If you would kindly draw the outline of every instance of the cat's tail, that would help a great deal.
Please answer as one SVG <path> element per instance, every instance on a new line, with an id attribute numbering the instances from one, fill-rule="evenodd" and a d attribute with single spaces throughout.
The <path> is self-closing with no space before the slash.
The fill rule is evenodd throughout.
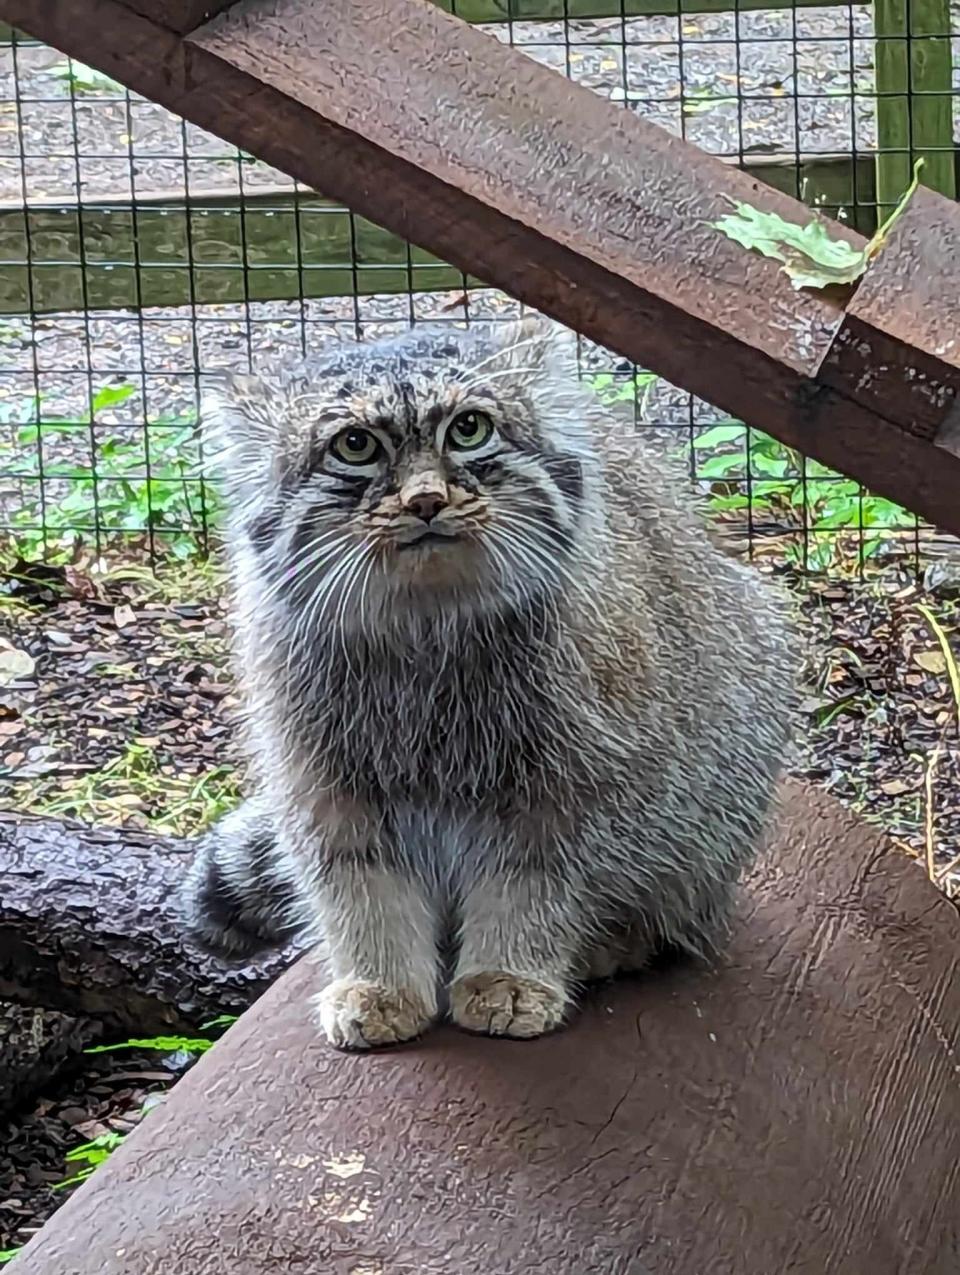
<path id="1" fill-rule="evenodd" d="M 180 892 L 181 914 L 194 940 L 219 953 L 246 957 L 267 947 L 278 946 L 302 931 L 306 925 L 300 893 L 290 867 L 278 853 L 268 801 L 255 795 L 223 819 L 198 840 L 194 858 Z"/>

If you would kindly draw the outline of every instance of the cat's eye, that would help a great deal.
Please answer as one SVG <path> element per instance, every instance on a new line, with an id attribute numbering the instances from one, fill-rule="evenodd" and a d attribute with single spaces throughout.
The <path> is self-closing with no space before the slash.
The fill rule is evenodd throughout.
<path id="1" fill-rule="evenodd" d="M 447 433 L 447 439 L 452 447 L 461 450 L 472 450 L 480 447 L 490 439 L 494 431 L 493 421 L 484 413 L 473 410 L 459 414 L 451 423 Z"/>
<path id="2" fill-rule="evenodd" d="M 349 465 L 363 465 L 370 464 L 378 458 L 381 452 L 381 445 L 377 437 L 368 430 L 357 428 L 351 428 L 343 431 L 334 437 L 330 444 L 330 450 L 337 459 Z"/>

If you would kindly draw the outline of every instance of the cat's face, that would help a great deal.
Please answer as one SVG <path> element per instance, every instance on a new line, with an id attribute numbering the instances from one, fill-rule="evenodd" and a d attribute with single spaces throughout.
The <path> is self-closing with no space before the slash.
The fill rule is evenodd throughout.
<path id="1" fill-rule="evenodd" d="M 533 593 L 562 588 L 583 526 L 593 468 L 586 420 L 591 405 L 560 351 L 567 341 L 547 325 L 526 323 L 484 333 L 422 329 L 388 342 L 342 346 L 314 362 L 265 378 L 235 378 L 204 407 L 221 439 L 234 536 L 239 537 L 278 597 L 313 612 L 312 623 L 334 614 L 339 624 L 377 622 L 402 612 L 515 605 Z"/>

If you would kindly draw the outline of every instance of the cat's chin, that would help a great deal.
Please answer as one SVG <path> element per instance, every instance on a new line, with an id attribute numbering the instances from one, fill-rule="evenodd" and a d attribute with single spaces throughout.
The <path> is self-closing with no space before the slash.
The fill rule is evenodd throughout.
<path id="1" fill-rule="evenodd" d="M 407 588 L 423 588 L 433 590 L 440 588 L 476 588 L 480 571 L 480 557 L 476 545 L 461 537 L 426 535 L 416 541 L 398 545 L 389 558 L 386 575 Z"/>

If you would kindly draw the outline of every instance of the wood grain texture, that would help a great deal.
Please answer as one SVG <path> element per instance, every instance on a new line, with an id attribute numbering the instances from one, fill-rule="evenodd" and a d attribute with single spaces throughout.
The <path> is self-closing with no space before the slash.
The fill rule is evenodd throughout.
<path id="1" fill-rule="evenodd" d="M 57 1010 L 98 1021 L 107 1032 L 141 1036 L 195 1028 L 222 1013 L 241 1013 L 291 961 L 292 955 L 277 954 L 248 969 L 222 963 L 184 939 L 175 909 L 176 891 L 186 864 L 186 845 L 107 828 L 74 829 L 51 822 L 3 820 L 0 831 L 0 999 Z"/>
<path id="2" fill-rule="evenodd" d="M 877 390 L 869 408 L 857 399 L 856 383 L 841 369 L 827 381 L 821 372 L 844 324 L 844 296 L 795 293 L 776 263 L 739 249 L 707 225 L 739 199 L 799 221 L 810 214 L 797 204 L 420 0 L 245 0 L 185 41 L 109 0 L 0 0 L 0 15 L 57 45 L 464 270 L 496 285 L 633 360 L 951 531 L 960 532 L 960 458 L 937 449 L 911 427 L 929 406 L 921 381 L 903 382 L 920 332 L 893 369 L 878 360 L 869 369 Z M 960 382 L 960 359 L 937 354 L 947 391 L 938 408 L 946 418 Z M 883 393 L 886 377 L 896 380 L 897 393 Z M 955 261 L 942 263 L 945 274 L 960 269 Z"/>
<path id="3" fill-rule="evenodd" d="M 235 0 L 122 0 L 123 4 L 131 10 L 151 20 L 161 27 L 180 34 L 188 33 L 229 7 Z"/>
<path id="4" fill-rule="evenodd" d="M 307 1022 L 306 1000 L 318 977 L 309 958 L 287 973 L 175 1090 L 165 1104 L 52 1220 L 12 1266 L 13 1275 L 161 1275 L 180 1269 L 195 1275 L 332 1275 L 551 1271 L 555 1275 L 902 1275 L 910 1271 L 948 1275 L 960 1268 L 960 924 L 956 910 L 899 851 L 824 795 L 790 782 L 779 823 L 747 891 L 741 924 L 723 969 L 678 968 L 601 988 L 589 998 L 579 1019 L 560 1035 L 526 1043 L 488 1040 L 443 1030 L 400 1050 L 359 1057 L 335 1054 Z"/>
<path id="5" fill-rule="evenodd" d="M 846 309 L 844 321 L 820 374 L 823 380 L 843 388 L 864 407 L 904 420 L 907 430 L 927 439 L 936 439 L 958 399 L 960 350 L 954 263 L 960 263 L 960 222 L 954 202 L 926 188 L 917 189 L 906 217 L 898 223 Z"/>

